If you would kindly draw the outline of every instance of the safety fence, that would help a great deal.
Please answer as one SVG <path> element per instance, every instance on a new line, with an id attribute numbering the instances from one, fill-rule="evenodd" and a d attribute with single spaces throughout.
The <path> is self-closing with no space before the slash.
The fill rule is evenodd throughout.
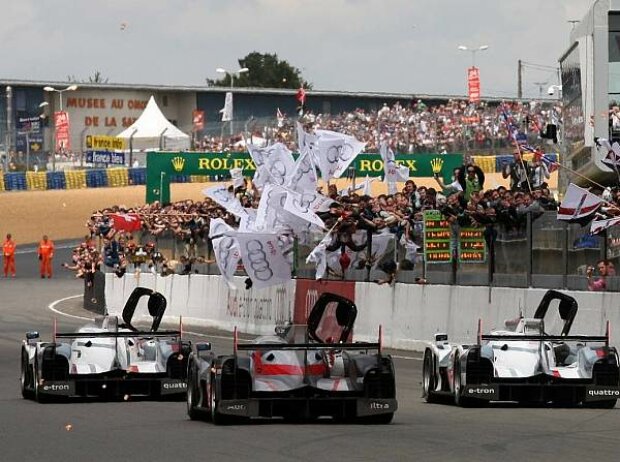
<path id="1" fill-rule="evenodd" d="M 598 235 L 591 235 L 587 228 L 557 220 L 555 212 L 521 214 L 521 221 L 509 227 L 503 224 L 488 225 L 478 229 L 482 232 L 481 243 L 484 248 L 483 261 L 469 262 L 460 250 L 461 228 L 454 225 L 451 230 L 450 246 L 452 255 L 449 262 L 434 262 L 424 258 L 424 223 L 413 222 L 413 241 L 405 240 L 400 232 L 380 234 L 360 232 L 349 238 L 361 245 L 370 238 L 371 244 L 358 252 L 354 252 L 344 244 L 346 236 L 335 251 L 327 254 L 328 266 L 332 269 L 324 279 L 363 281 L 387 280 L 388 272 L 395 270 L 394 264 L 398 265 L 395 282 L 479 286 L 561 288 L 576 290 L 588 290 L 586 269 L 602 259 L 607 259 L 612 266 L 620 267 L 620 229 L 613 227 Z M 172 263 L 177 274 L 219 274 L 209 239 L 205 236 L 179 238 L 169 231 L 156 235 L 144 233 L 136 239 L 142 243 L 153 242 L 158 250 Z M 315 265 L 306 261 L 307 257 L 323 236 L 322 232 L 295 237 L 293 245 L 285 253 L 289 258 L 295 277 L 315 278 Z M 620 291 L 620 278 L 614 274 L 606 277 L 606 291 Z M 341 252 L 347 253 L 348 261 L 344 271 L 340 260 Z M 239 265 L 237 275 L 244 275 L 243 266 Z M 149 267 L 142 265 L 141 271 L 147 271 Z"/>
<path id="2" fill-rule="evenodd" d="M 60 171 L 16 172 L 0 173 L 0 191 L 11 191 L 96 188 L 107 187 L 115 187 L 146 184 L 146 167 L 135 168 L 114 167 L 103 169 L 76 169 Z M 475 155 L 471 157 L 477 165 L 486 173 L 494 173 L 501 172 L 507 164 L 513 162 L 512 154 L 505 155 L 479 156 Z M 201 175 L 190 175 L 176 174 L 171 176 L 170 181 L 177 183 L 198 183 L 221 180 L 228 178 L 212 177 Z M 558 154 L 550 153 L 545 155 L 550 161 L 557 162 Z M 530 153 L 523 157 L 529 161 L 534 155 Z"/>

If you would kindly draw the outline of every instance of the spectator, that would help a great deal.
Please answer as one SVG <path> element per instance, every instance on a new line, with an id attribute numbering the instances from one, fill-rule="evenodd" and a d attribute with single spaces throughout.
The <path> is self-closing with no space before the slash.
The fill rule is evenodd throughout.
<path id="1" fill-rule="evenodd" d="M 510 186 L 512 191 L 529 191 L 531 187 L 528 183 L 528 181 L 531 175 L 531 168 L 529 162 L 523 160 L 520 151 L 515 151 L 513 154 L 514 159 L 512 163 L 505 165 L 502 173 L 503 179 L 510 178 Z"/>
<path id="2" fill-rule="evenodd" d="M 606 279 L 608 274 L 609 260 L 599 260 L 596 264 L 599 275 L 599 279 L 593 279 L 592 274 L 593 276 L 594 269 L 592 266 L 588 267 L 586 272 L 586 276 L 588 284 L 588 290 L 593 291 L 602 291 L 606 290 Z"/>

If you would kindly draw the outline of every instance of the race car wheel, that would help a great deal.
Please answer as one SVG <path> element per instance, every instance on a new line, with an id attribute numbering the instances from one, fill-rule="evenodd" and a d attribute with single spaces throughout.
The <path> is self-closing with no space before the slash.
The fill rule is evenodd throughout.
<path id="1" fill-rule="evenodd" d="M 27 354 L 22 348 L 21 369 L 20 379 L 21 393 L 23 398 L 28 399 L 32 399 L 34 396 L 33 388 L 32 371 L 29 364 Z"/>
<path id="2" fill-rule="evenodd" d="M 201 409 L 199 409 L 200 399 L 200 394 L 199 385 L 194 368 L 192 363 L 190 363 L 188 377 L 187 398 L 187 414 L 191 420 L 202 420 L 205 416 Z"/>
<path id="3" fill-rule="evenodd" d="M 432 351 L 430 349 L 426 349 L 424 356 L 423 369 L 423 398 L 429 403 L 434 402 L 436 397 L 434 391 L 436 387 L 436 382 L 435 363 Z"/>
<path id="4" fill-rule="evenodd" d="M 210 414 L 212 422 L 216 425 L 224 425 L 230 422 L 227 416 L 222 414 L 217 410 L 219 402 L 219 397 L 217 394 L 217 388 L 215 375 L 211 376 L 209 391 L 209 402 Z"/>
<path id="5" fill-rule="evenodd" d="M 38 372 L 39 368 L 38 364 L 38 360 L 35 358 L 34 368 L 33 371 L 34 393 L 36 401 L 40 403 L 45 403 L 50 401 L 50 397 L 42 393 L 40 389 L 39 376 Z"/>
<path id="6" fill-rule="evenodd" d="M 454 365 L 454 393 L 455 405 L 463 407 L 471 407 L 476 404 L 476 400 L 462 396 L 463 388 L 462 378 L 461 373 L 461 368 L 459 359 L 457 354 Z"/>

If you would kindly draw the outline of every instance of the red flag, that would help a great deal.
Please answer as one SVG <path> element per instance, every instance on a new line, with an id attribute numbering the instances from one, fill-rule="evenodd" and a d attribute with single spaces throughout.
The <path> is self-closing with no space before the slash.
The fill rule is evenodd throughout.
<path id="1" fill-rule="evenodd" d="M 296 98 L 302 106 L 305 104 L 306 97 L 306 93 L 304 88 L 302 87 L 300 87 L 296 94 Z"/>
<path id="2" fill-rule="evenodd" d="M 130 232 L 139 231 L 141 228 L 141 219 L 139 215 L 134 213 L 129 213 L 127 214 L 111 214 L 112 224 L 113 228 L 119 231 Z"/>

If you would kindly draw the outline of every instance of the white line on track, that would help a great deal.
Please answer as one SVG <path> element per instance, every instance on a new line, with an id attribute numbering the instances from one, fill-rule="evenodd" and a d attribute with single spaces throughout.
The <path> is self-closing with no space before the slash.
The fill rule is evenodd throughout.
<path id="1" fill-rule="evenodd" d="M 60 315 L 76 319 L 91 321 L 93 320 L 93 318 L 69 314 L 56 309 L 56 306 L 60 303 L 69 300 L 82 297 L 82 295 L 73 295 L 57 300 L 53 302 L 48 305 L 48 309 Z M 233 336 L 224 336 L 207 334 L 188 331 L 184 329 L 184 333 L 195 336 L 209 338 L 225 340 L 233 340 Z M 396 359 L 419 361 L 422 361 L 422 358 L 416 357 L 392 354 L 391 356 Z M 247 340 L 239 339 L 240 342 L 247 342 Z"/>

